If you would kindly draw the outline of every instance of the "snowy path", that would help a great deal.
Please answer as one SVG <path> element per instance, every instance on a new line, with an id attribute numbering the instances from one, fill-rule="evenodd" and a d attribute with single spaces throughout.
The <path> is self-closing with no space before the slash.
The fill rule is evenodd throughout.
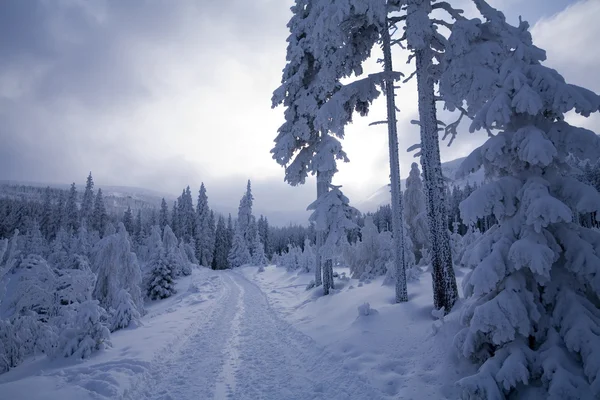
<path id="1" fill-rule="evenodd" d="M 342 362 L 320 349 L 313 340 L 279 318 L 270 307 L 265 296 L 258 287 L 239 274 L 228 271 L 221 273 L 223 292 L 197 329 L 166 354 L 158 355 L 150 373 L 146 374 L 124 398 L 133 400 L 142 399 L 165 400 L 208 399 L 356 399 L 382 399 L 382 394 L 368 384 L 356 374 L 343 367 Z"/>

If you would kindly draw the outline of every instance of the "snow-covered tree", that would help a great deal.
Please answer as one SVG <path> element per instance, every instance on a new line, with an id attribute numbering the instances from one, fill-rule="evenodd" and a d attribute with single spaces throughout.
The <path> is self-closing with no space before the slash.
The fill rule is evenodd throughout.
<path id="1" fill-rule="evenodd" d="M 473 269 L 463 281 L 465 295 L 469 298 L 462 314 L 465 327 L 456 337 L 455 342 L 461 354 L 482 364 L 477 373 L 459 381 L 464 398 L 504 398 L 519 394 L 550 399 L 600 397 L 600 314 L 597 301 L 600 295 L 600 233 L 574 223 L 574 213 L 600 212 L 600 196 L 595 189 L 575 179 L 566 160 L 569 154 L 581 159 L 597 159 L 600 154 L 600 139 L 592 131 L 572 126 L 564 120 L 565 113 L 572 111 L 585 117 L 600 109 L 600 97 L 588 90 L 567 83 L 557 71 L 544 66 L 545 52 L 533 45 L 527 22 L 521 21 L 517 28 L 508 24 L 503 14 L 491 7 L 484 0 L 473 0 L 484 18 L 456 22 L 448 43 L 446 65 L 440 88 L 451 106 L 466 103 L 466 110 L 473 119 L 471 130 L 496 129 L 501 131 L 472 153 L 460 167 L 463 174 L 483 167 L 491 181 L 474 191 L 460 206 L 462 218 L 468 223 L 493 213 L 498 222 L 469 247 L 463 259 Z"/>
<path id="2" fill-rule="evenodd" d="M 352 248 L 353 249 L 352 260 L 349 260 L 350 271 L 353 278 L 360 279 L 371 279 L 378 276 L 385 275 L 386 271 L 386 264 L 390 261 L 388 249 L 392 248 L 391 244 L 382 242 L 382 237 L 389 238 L 389 233 L 379 233 L 377 228 L 373 222 L 372 215 L 365 218 L 364 226 L 360 229 L 361 235 L 361 240 L 356 243 Z"/>
<path id="3" fill-rule="evenodd" d="M 127 210 L 124 212 L 122 220 L 123 223 L 125 228 L 129 234 L 129 235 L 133 235 L 134 233 L 134 223 L 133 214 L 130 206 L 128 206 Z"/>
<path id="4" fill-rule="evenodd" d="M 214 255 L 212 268 L 217 270 L 226 269 L 228 268 L 228 263 L 227 259 L 229 251 L 229 243 L 227 229 L 225 224 L 225 220 L 223 216 L 219 216 L 216 229 L 216 235 Z"/>
<path id="5" fill-rule="evenodd" d="M 299 261 L 301 271 L 307 273 L 313 272 L 315 268 L 315 264 L 316 260 L 314 252 L 314 247 L 311 242 L 307 237 L 304 242 L 304 247 L 302 251 L 302 254 Z"/>
<path id="6" fill-rule="evenodd" d="M 165 251 L 162 241 L 155 242 L 153 247 L 150 251 L 151 257 L 148 265 L 149 271 L 149 278 L 147 290 L 147 296 L 153 300 L 166 298 L 176 293 L 174 283 L 175 272 L 171 263 L 167 263 Z"/>
<path id="7" fill-rule="evenodd" d="M 174 233 L 168 225 L 164 229 L 162 242 L 164 247 L 165 253 L 165 259 L 170 268 L 173 272 L 174 276 L 179 276 L 183 275 L 184 266 L 184 262 L 179 251 L 178 245 L 178 241 Z"/>
<path id="8" fill-rule="evenodd" d="M 262 267 L 266 266 L 268 263 L 264 251 L 264 246 L 260 240 L 258 233 L 257 231 L 253 239 L 252 252 L 251 261 L 252 265 Z"/>
<path id="9" fill-rule="evenodd" d="M 141 271 L 135 253 L 131 252 L 130 243 L 127 233 L 122 223 L 119 223 L 119 232 L 105 237 L 96 245 L 93 268 L 97 275 L 97 279 L 93 294 L 94 298 L 100 301 L 100 305 L 111 313 L 111 327 L 116 324 L 114 311 L 120 309 L 120 301 L 124 299 L 119 293 L 121 289 L 125 289 L 129 294 L 138 313 L 143 314 L 144 310 L 141 289 Z"/>
<path id="10" fill-rule="evenodd" d="M 164 198 L 162 198 L 161 203 L 159 214 L 159 221 L 158 221 L 161 231 L 164 230 L 164 227 L 169 224 L 169 213 L 167 204 Z"/>
<path id="11" fill-rule="evenodd" d="M 72 183 L 69 192 L 65 208 L 66 223 L 66 227 L 67 231 L 72 232 L 76 232 L 79 227 L 79 211 L 77 205 L 77 192 L 75 183 Z"/>
<path id="12" fill-rule="evenodd" d="M 95 199 L 91 223 L 91 229 L 97 231 L 102 235 L 106 231 L 107 217 L 106 208 L 103 197 L 101 189 L 98 189 Z"/>
<path id="13" fill-rule="evenodd" d="M 243 236 L 246 244 L 249 251 L 253 243 L 252 238 L 255 233 L 255 228 L 252 224 L 254 218 L 252 214 L 252 209 L 254 197 L 253 197 L 251 189 L 251 183 L 249 179 L 247 183 L 247 188 L 245 193 L 240 201 L 238 212 L 238 217 L 237 221 L 238 229 Z"/>
<path id="14" fill-rule="evenodd" d="M 297 0 L 292 8 L 293 15 L 288 24 L 289 32 L 287 54 L 288 62 L 284 69 L 280 87 L 273 92 L 272 107 L 282 104 L 286 107 L 284 124 L 279 128 L 274 147 L 271 151 L 275 160 L 285 168 L 285 180 L 293 186 L 304 183 L 308 174 L 317 175 L 317 197 L 325 196 L 333 176 L 337 171 L 337 160 L 348 161 L 340 142 L 335 136 L 343 138 L 344 134 L 343 127 L 352 120 L 352 114 L 355 109 L 363 115 L 367 113 L 370 102 L 379 94 L 368 84 L 359 97 L 356 92 L 344 94 L 329 110 L 317 116 L 324 105 L 341 87 L 341 78 L 363 74 L 362 64 L 370 55 L 371 49 L 379 36 L 378 32 L 384 24 L 386 11 L 385 1 L 377 0 L 332 4 L 328 1 Z M 320 251 L 317 251 L 315 281 L 317 286 L 321 284 L 321 270 Z M 324 240 L 322 232 L 317 231 L 317 249 L 321 246 Z M 339 129 L 332 129 L 332 121 Z"/>
<path id="15" fill-rule="evenodd" d="M 409 227 L 408 232 L 416 252 L 420 259 L 420 250 L 426 245 L 428 238 L 428 232 L 426 208 L 426 202 L 419 170 L 417 163 L 412 163 L 410 172 L 406 182 L 406 188 L 404 194 L 404 212 L 405 222 Z"/>
<path id="16" fill-rule="evenodd" d="M 51 237 L 54 232 L 53 219 L 52 194 L 50 187 L 48 186 L 44 191 L 44 195 L 42 207 L 42 213 L 40 221 L 40 229 L 43 235 L 47 240 L 51 240 Z"/>
<path id="17" fill-rule="evenodd" d="M 228 264 L 230 268 L 236 268 L 251 262 L 251 257 L 247 247 L 246 242 L 240 229 L 239 225 L 236 225 L 235 231 L 232 244 L 228 254 Z"/>
<path id="18" fill-rule="evenodd" d="M 86 185 L 81 203 L 80 214 L 82 222 L 86 225 L 88 229 L 90 228 L 89 224 L 92 217 L 93 212 L 94 208 L 94 194 L 93 190 L 94 184 L 91 172 L 90 172 L 87 178 Z"/>
<path id="19" fill-rule="evenodd" d="M 208 203 L 208 199 L 204 183 L 202 183 L 199 192 L 196 210 L 196 256 L 200 262 L 201 265 L 209 267 L 212 258 L 211 249 L 210 215 L 210 209 Z"/>
<path id="20" fill-rule="evenodd" d="M 347 244 L 347 231 L 356 228 L 354 220 L 358 214 L 358 210 L 350 206 L 348 198 L 341 191 L 339 186 L 331 185 L 330 190 L 324 195 L 308 206 L 308 210 L 313 210 L 309 220 L 315 223 L 315 229 L 324 233 L 326 238 L 320 250 L 322 256 L 325 262 L 323 269 L 323 280 L 324 294 L 327 295 L 330 289 L 334 288 L 333 281 L 333 276 L 332 263 L 335 258 L 341 255 L 342 247 Z"/>
<path id="21" fill-rule="evenodd" d="M 105 311 L 99 304 L 97 300 L 88 300 L 79 306 L 74 321 L 61 333 L 56 355 L 66 357 L 88 358 L 93 352 L 104 349 L 111 346 L 109 329 L 103 325 L 101 321 L 104 317 Z"/>

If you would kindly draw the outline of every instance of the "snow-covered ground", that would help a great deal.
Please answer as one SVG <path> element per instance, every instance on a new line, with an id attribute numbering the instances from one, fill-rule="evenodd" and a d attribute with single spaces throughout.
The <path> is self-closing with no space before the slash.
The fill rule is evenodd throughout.
<path id="1" fill-rule="evenodd" d="M 256 268 L 247 267 L 242 269 L 245 276 L 257 283 L 266 294 L 274 309 L 294 326 L 332 354 L 345 368 L 358 374 L 390 399 L 456 399 L 460 397 L 454 382 L 473 370 L 470 364 L 459 361 L 454 352 L 452 342 L 459 327 L 457 310 L 438 322 L 431 314 L 432 307 L 431 274 L 422 273 L 419 281 L 408 284 L 409 302 L 402 304 L 394 304 L 394 287 L 382 285 L 383 277 L 361 285 L 355 278 L 344 281 L 336 280 L 337 288 L 331 296 L 321 296 L 321 289 L 305 290 L 307 283 L 314 278 L 312 274 L 301 274 L 270 266 L 262 273 L 257 273 Z M 372 310 L 369 315 L 359 315 L 358 307 L 367 302 Z M 350 274 L 346 268 L 336 268 L 336 272 Z"/>
<path id="2" fill-rule="evenodd" d="M 304 290 L 312 275 L 293 273 L 271 266 L 262 273 L 251 267 L 228 271 L 194 270 L 192 275 L 178 282 L 178 294 L 169 299 L 151 304 L 141 327 L 116 332 L 112 336 L 113 347 L 98 353 L 86 361 L 33 359 L 0 376 L 0 399 L 26 399 L 133 399 L 179 400 L 192 399 L 457 399 L 454 383 L 469 366 L 459 364 L 451 349 L 453 336 L 457 329 L 456 314 L 451 314 L 442 324 L 431 316 L 431 281 L 428 274 L 423 274 L 420 281 L 409 285 L 410 301 L 402 305 L 393 304 L 393 291 L 378 279 L 363 285 L 354 280 L 336 280 L 337 288 L 330 296 L 322 297 L 320 289 Z M 370 302 L 370 314 L 359 316 L 358 306 Z"/>

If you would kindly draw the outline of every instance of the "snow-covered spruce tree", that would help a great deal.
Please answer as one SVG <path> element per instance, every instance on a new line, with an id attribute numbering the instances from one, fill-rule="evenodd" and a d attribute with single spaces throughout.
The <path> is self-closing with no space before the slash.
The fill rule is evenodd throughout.
<path id="1" fill-rule="evenodd" d="M 52 200 L 53 200 L 51 188 L 49 186 L 44 190 L 44 194 L 42 208 L 42 212 L 40 220 L 40 229 L 43 235 L 46 240 L 51 240 L 51 236 L 54 232 L 53 227 L 53 213 Z"/>
<path id="2" fill-rule="evenodd" d="M 168 224 L 164 229 L 162 241 L 164 247 L 165 255 L 165 260 L 175 277 L 183 275 L 183 266 L 184 262 L 179 251 L 177 238 L 174 233 Z"/>
<path id="3" fill-rule="evenodd" d="M 164 198 L 162 198 L 161 203 L 159 214 L 158 223 L 160 227 L 161 231 L 161 235 L 165 227 L 165 226 L 169 224 L 169 213 L 168 206 Z"/>
<path id="4" fill-rule="evenodd" d="M 304 242 L 304 247 L 302 251 L 302 254 L 300 258 L 300 268 L 302 272 L 309 273 L 314 271 L 316 258 L 315 260 L 314 248 L 310 240 L 311 239 L 306 238 Z"/>
<path id="5" fill-rule="evenodd" d="M 91 224 L 91 229 L 97 231 L 102 236 L 105 231 L 107 222 L 107 216 L 105 204 L 103 199 L 102 190 L 99 188 L 95 198 Z"/>
<path id="6" fill-rule="evenodd" d="M 162 241 L 154 241 L 152 250 L 150 248 L 150 260 L 148 266 L 149 274 L 147 290 L 148 297 L 153 300 L 166 298 L 169 297 L 175 293 L 174 282 L 174 277 L 175 275 L 171 264 L 167 262 L 164 247 Z"/>
<path id="7" fill-rule="evenodd" d="M 210 228 L 209 224 L 210 210 L 208 203 L 208 199 L 204 183 L 202 183 L 199 192 L 196 210 L 196 256 L 200 262 L 200 265 L 208 267 L 210 266 L 209 261 L 211 257 L 209 257 L 210 247 Z"/>
<path id="8" fill-rule="evenodd" d="M 119 293 L 122 288 L 129 293 L 136 310 L 138 314 L 143 314 L 144 310 L 141 289 L 141 271 L 135 253 L 131 252 L 130 242 L 123 224 L 120 222 L 118 233 L 107 236 L 98 242 L 94 250 L 93 261 L 93 269 L 97 275 L 97 279 L 93 294 L 94 299 L 99 300 L 101 306 L 111 313 L 111 326 L 115 326 L 116 320 L 115 312 L 121 307 L 120 301 L 124 299 Z"/>
<path id="9" fill-rule="evenodd" d="M 426 206 L 426 202 L 419 170 L 417 163 L 412 163 L 410 172 L 406 182 L 406 188 L 404 194 L 404 212 L 405 222 L 409 228 L 408 232 L 413 245 L 417 262 L 421 259 L 421 251 L 427 243 L 428 237 L 428 232 Z"/>
<path id="10" fill-rule="evenodd" d="M 252 243 L 252 238 L 255 233 L 252 224 L 254 217 L 252 213 L 253 200 L 254 198 L 251 191 L 251 183 L 248 179 L 246 192 L 241 199 L 238 210 L 238 217 L 237 221 L 238 229 L 242 235 L 246 244 L 246 248 L 251 252 Z"/>
<path id="11" fill-rule="evenodd" d="M 267 266 L 268 262 L 265 255 L 264 250 L 264 246 L 261 242 L 257 231 L 253 239 L 252 249 L 253 249 L 252 253 L 251 260 L 252 265 L 261 267 Z"/>
<path id="12" fill-rule="evenodd" d="M 383 0 L 341 2 L 296 0 L 288 26 L 290 33 L 287 50 L 287 63 L 284 69 L 280 87 L 274 91 L 272 102 L 273 107 L 283 104 L 286 108 L 284 113 L 285 121 L 278 131 L 274 147 L 271 151 L 276 162 L 285 167 L 285 180 L 292 186 L 304 183 L 309 173 L 317 176 L 317 198 L 324 196 L 335 172 L 337 160 L 348 161 L 338 139 L 330 134 L 328 129 L 321 129 L 315 125 L 317 112 L 340 87 L 341 78 L 362 74 L 362 64 L 370 55 L 371 50 L 379 36 L 378 32 L 385 19 L 386 8 Z M 351 121 L 353 109 L 365 115 L 373 96 L 379 95 L 371 91 L 371 96 L 354 97 L 354 104 L 342 110 L 336 120 L 344 126 Z M 318 287 L 321 283 L 321 273 L 320 248 L 324 240 L 321 232 L 317 232 L 315 282 Z M 335 133 L 338 138 L 343 138 L 343 129 Z M 324 113 L 321 121 L 326 121 L 331 115 Z"/>
<path id="13" fill-rule="evenodd" d="M 364 226 L 360 229 L 361 239 L 355 244 L 354 259 L 350 266 L 350 271 L 352 278 L 359 279 L 371 279 L 385 274 L 386 270 L 386 263 L 391 260 L 381 258 L 381 244 L 379 238 L 380 233 L 374 223 L 371 215 L 365 218 Z"/>
<path id="14" fill-rule="evenodd" d="M 94 194 L 93 190 L 94 184 L 91 172 L 90 172 L 87 178 L 86 185 L 83 195 L 81 205 L 80 212 L 80 216 L 82 223 L 90 230 L 90 220 L 91 220 L 94 208 Z"/>
<path id="15" fill-rule="evenodd" d="M 359 213 L 356 209 L 350 206 L 348 198 L 341 191 L 339 186 L 331 185 L 327 193 L 308 206 L 308 210 L 313 210 L 309 220 L 315 223 L 315 230 L 323 232 L 326 238 L 323 245 L 319 250 L 325 262 L 323 269 L 323 288 L 325 296 L 329 294 L 330 289 L 334 288 L 332 263 L 334 258 L 340 256 L 344 245 L 347 245 L 347 231 L 357 227 L 354 220 Z"/>
<path id="16" fill-rule="evenodd" d="M 405 14 L 394 19 L 406 21 L 405 35 L 407 46 L 414 54 L 416 69 L 418 96 L 419 122 L 421 141 L 420 145 L 421 163 L 425 184 L 425 193 L 428 219 L 429 245 L 433 275 L 433 287 L 434 307 L 449 312 L 458 298 L 458 290 L 454 273 L 447 226 L 447 213 L 444 197 L 444 180 L 441 168 L 439 145 L 439 133 L 436 107 L 435 84 L 439 77 L 439 72 L 434 64 L 434 59 L 439 61 L 444 48 L 445 40 L 437 30 L 437 24 L 440 19 L 434 19 L 429 15 L 435 10 L 444 10 L 453 18 L 460 18 L 459 10 L 453 9 L 449 2 L 429 0 L 394 0 L 389 3 L 397 6 L 397 10 Z"/>
<path id="17" fill-rule="evenodd" d="M 25 248 L 29 254 L 35 254 L 39 255 L 43 257 L 47 256 L 48 246 L 41 232 L 40 227 L 36 219 L 30 225 L 27 232 L 25 236 L 25 242 L 26 240 Z"/>
<path id="18" fill-rule="evenodd" d="M 599 212 L 600 196 L 596 190 L 571 176 L 566 159 L 569 154 L 581 159 L 597 159 L 600 154 L 600 139 L 593 132 L 572 126 L 564 120 L 565 113 L 572 111 L 585 117 L 600 109 L 600 97 L 590 91 L 567 83 L 557 71 L 544 66 L 545 52 L 534 46 L 526 22 L 521 21 L 518 27 L 509 25 L 502 14 L 481 0 L 473 0 L 486 20 L 464 20 L 456 23 L 447 45 L 446 69 L 441 81 L 442 95 L 454 105 L 465 99 L 468 112 L 474 119 L 470 130 L 495 128 L 501 131 L 472 153 L 461 166 L 463 174 L 483 167 L 489 177 L 495 180 L 480 187 L 460 204 L 461 216 L 468 223 L 493 213 L 498 222 L 472 244 L 463 258 L 474 270 L 464 278 L 464 292 L 468 299 L 462 315 L 465 328 L 457 335 L 455 342 L 462 355 L 482 364 L 477 373 L 459 381 L 464 398 L 497 399 L 516 396 L 552 399 L 590 399 L 600 397 L 600 311 L 597 306 L 600 293 L 600 233 L 574 223 L 574 212 Z"/>
<path id="19" fill-rule="evenodd" d="M 229 251 L 227 259 L 229 268 L 236 268 L 251 262 L 251 257 L 246 244 L 243 234 L 240 230 L 239 225 L 236 224 L 232 245 Z"/>
<path id="20" fill-rule="evenodd" d="M 209 266 L 212 265 L 214 254 L 215 245 L 216 237 L 216 218 L 215 214 L 212 209 L 209 216 L 208 233 L 208 260 Z"/>
<path id="21" fill-rule="evenodd" d="M 116 297 L 117 305 L 116 309 L 112 310 L 110 331 L 114 331 L 125 328 L 130 327 L 136 328 L 138 324 L 141 316 L 138 311 L 131 295 L 126 289 L 120 289 L 118 292 Z"/>
<path id="22" fill-rule="evenodd" d="M 104 317 L 105 311 L 99 304 L 97 300 L 88 300 L 80 305 L 74 320 L 61 334 L 59 340 L 59 345 L 56 352 L 57 356 L 82 358 L 83 359 L 88 357 L 95 351 L 102 350 L 108 346 L 111 346 L 109 329 L 103 325 L 101 321 Z"/>
<path id="23" fill-rule="evenodd" d="M 65 212 L 66 214 L 66 227 L 67 231 L 72 232 L 76 232 L 79 227 L 79 211 L 77 205 L 77 192 L 75 183 L 72 183 L 69 192 L 67 199 Z"/>
<path id="24" fill-rule="evenodd" d="M 214 255 L 212 268 L 216 270 L 228 269 L 228 263 L 227 259 L 229 251 L 229 247 L 228 234 L 227 229 L 225 224 L 225 220 L 223 216 L 219 216 L 216 229 L 216 235 Z"/>
<path id="25" fill-rule="evenodd" d="M 134 223 L 133 214 L 130 206 L 128 206 L 127 210 L 124 212 L 122 220 L 123 224 L 129 235 L 133 235 L 134 233 Z"/>

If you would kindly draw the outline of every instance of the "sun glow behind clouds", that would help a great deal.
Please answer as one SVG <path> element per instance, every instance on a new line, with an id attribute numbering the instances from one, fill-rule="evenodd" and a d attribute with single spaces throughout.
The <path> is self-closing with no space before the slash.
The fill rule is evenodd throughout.
<path id="1" fill-rule="evenodd" d="M 239 0 L 216 2 L 205 1 L 151 2 L 141 8 L 122 2 L 47 1 L 0 3 L 0 35 L 16 39 L 0 43 L 0 141 L 0 179 L 58 182 L 82 181 L 91 169 L 97 181 L 115 185 L 141 186 L 176 194 L 188 183 L 196 192 L 202 180 L 206 183 L 211 201 L 222 202 L 224 208 L 235 209 L 248 177 L 257 183 L 257 208 L 274 209 L 296 221 L 315 194 L 312 180 L 303 188 L 288 188 L 283 181 L 283 170 L 271 157 L 270 150 L 283 117 L 283 108 L 271 109 L 271 93 L 279 84 L 285 61 L 287 27 L 292 1 L 266 0 L 250 3 Z M 356 205 L 387 182 L 389 173 L 386 126 L 368 127 L 369 122 L 385 119 L 385 102 L 381 97 L 367 118 L 356 116 L 343 143 L 351 162 L 341 165 L 336 181 Z M 598 29 L 594 21 L 574 19 L 574 13 L 591 19 L 598 2 L 589 0 L 538 26 L 533 33 L 548 51 L 550 65 L 556 65 L 566 77 L 598 91 L 595 59 L 589 50 L 586 57 L 575 57 L 572 48 L 593 49 L 596 41 L 576 26 Z M 404 150 L 419 140 L 418 127 L 409 122 L 417 117 L 415 81 L 404 84 L 397 94 L 399 143 L 402 176 L 406 175 L 414 158 Z M 443 161 L 463 156 L 485 139 L 484 133 L 468 134 L 466 129 L 451 148 L 441 144 Z M 558 24 L 568 21 L 560 30 L 580 34 L 580 39 L 566 43 L 551 36 Z M 413 67 L 406 65 L 406 52 L 395 55 L 394 65 L 408 75 Z M 373 58 L 365 70 L 374 72 L 380 69 Z M 535 20 L 537 15 L 525 15 L 526 19 Z M 545 4 L 542 0 L 535 0 L 530 3 Z M 594 87 L 586 82 L 595 78 Z M 504 0 L 495 5 L 504 8 Z M 444 113 L 441 119 L 450 120 Z"/>

